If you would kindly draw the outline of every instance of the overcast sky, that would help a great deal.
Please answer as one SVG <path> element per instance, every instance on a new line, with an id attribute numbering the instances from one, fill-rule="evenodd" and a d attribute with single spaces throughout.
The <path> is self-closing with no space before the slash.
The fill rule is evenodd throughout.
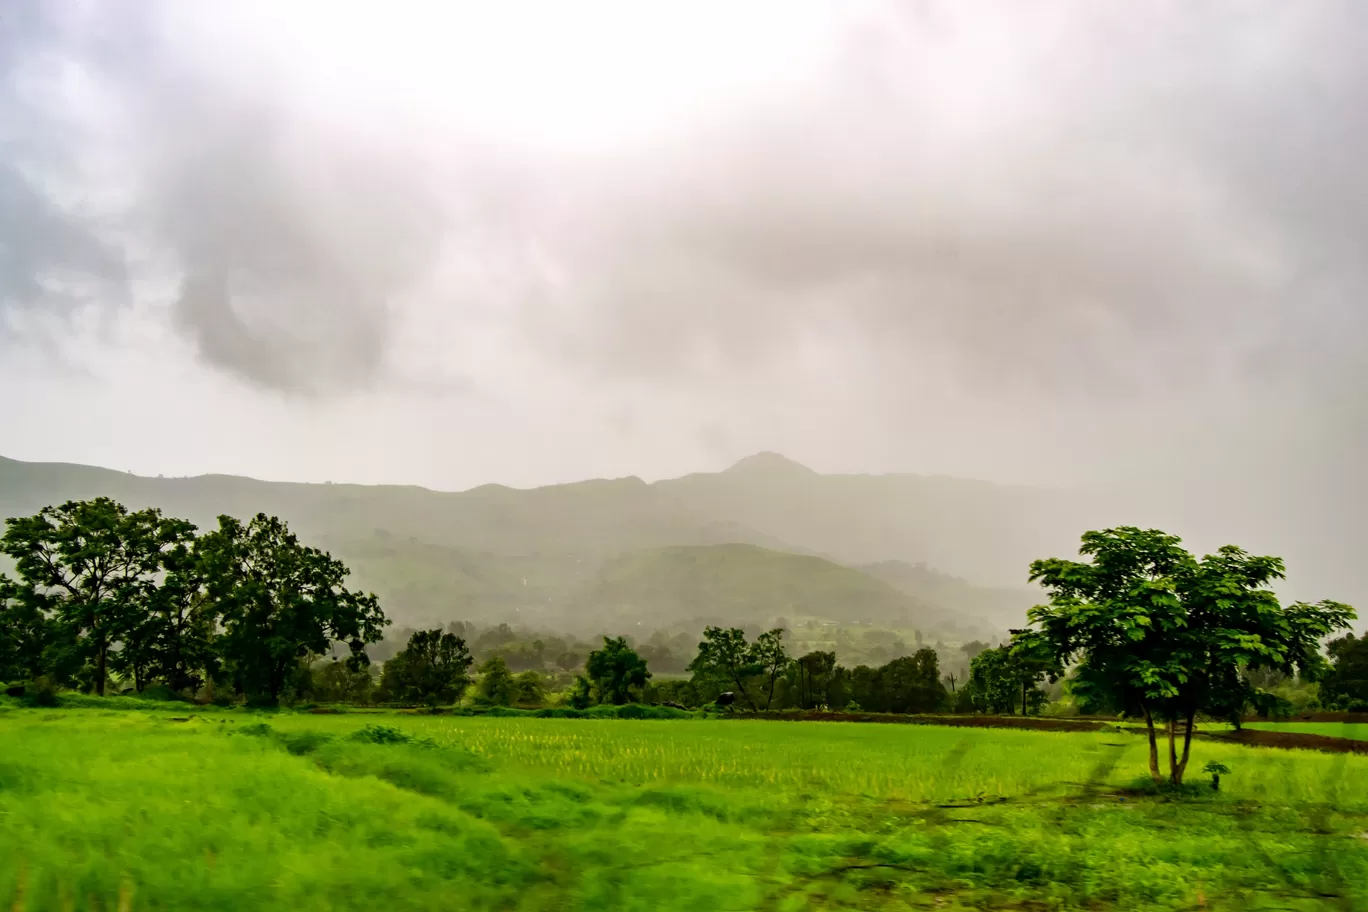
<path id="1" fill-rule="evenodd" d="M 1184 484 L 1219 474 L 1247 490 L 1287 477 L 1295 498 L 1363 504 L 1368 256 L 1368 6 L 1346 3 L 757 2 L 213 3 L 8 2 L 0 19 L 0 454 L 173 475 L 227 472 L 277 479 L 412 483 L 456 489 L 494 480 L 519 486 L 627 473 L 655 478 L 718 468 L 757 450 L 778 450 L 819 470 L 944 473 L 1009 481 L 1080 482 L 1178 473 Z"/>

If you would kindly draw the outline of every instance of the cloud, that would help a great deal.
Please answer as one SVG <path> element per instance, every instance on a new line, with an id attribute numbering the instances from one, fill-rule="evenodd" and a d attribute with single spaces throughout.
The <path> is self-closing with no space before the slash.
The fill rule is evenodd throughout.
<path id="1" fill-rule="evenodd" d="M 268 20 L 265 5 L 211 13 L 172 4 L 10 22 L 11 72 L 47 86 L 63 125 L 19 91 L 4 95 L 8 109 L 25 113 L 15 130 L 60 189 L 115 188 L 118 231 L 80 214 L 0 160 L 0 192 L 17 201 L 0 221 L 9 257 L 4 301 L 34 307 L 58 273 L 118 285 L 122 259 L 174 281 L 166 318 L 209 364 L 265 389 L 324 394 L 386 387 L 420 346 L 457 351 L 479 332 L 553 376 L 694 392 L 701 401 L 728 389 L 794 386 L 802 372 L 840 369 L 860 375 L 871 408 L 901 409 L 919 391 L 961 404 L 1004 400 L 1064 419 L 1097 406 L 1139 417 L 1159 407 L 1191 417 L 1230 401 L 1269 397 L 1294 408 L 1348 383 L 1360 387 L 1368 191 L 1358 172 L 1368 138 L 1363 9 L 1327 1 L 1255 12 L 1240 4 L 1151 4 L 1138 11 L 1079 4 L 920 3 L 776 6 L 740 22 L 725 46 L 711 27 L 731 14 L 704 3 L 674 9 L 669 28 L 648 28 L 622 6 L 593 5 L 562 23 L 563 41 L 542 41 L 508 17 L 459 6 L 439 17 L 402 4 L 386 17 L 348 9 Z M 62 68 L 80 70 L 93 88 L 71 90 Z M 80 145 L 102 149 L 102 171 L 83 159 Z M 713 49 L 721 77 L 698 62 Z"/>

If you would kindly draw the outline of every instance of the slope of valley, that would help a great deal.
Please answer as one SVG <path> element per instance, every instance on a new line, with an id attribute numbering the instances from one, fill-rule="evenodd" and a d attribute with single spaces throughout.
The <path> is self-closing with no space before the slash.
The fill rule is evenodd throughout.
<path id="1" fill-rule="evenodd" d="M 0 514 L 23 515 L 60 501 L 105 495 L 134 508 L 151 505 L 208 527 L 220 512 L 246 518 L 260 511 L 279 515 L 306 539 L 329 549 L 353 567 L 356 583 L 380 594 L 390 614 L 404 624 L 458 619 L 540 624 L 587 632 L 618 625 L 649 628 L 723 618 L 758 626 L 776 618 L 812 617 L 847 623 L 865 622 L 967 635 L 1020 623 L 1034 595 L 1020 584 L 1029 560 L 1051 547 L 1066 549 L 1079 526 L 1080 505 L 1053 492 L 934 477 L 822 475 L 775 454 L 758 454 L 722 472 L 647 483 L 637 478 L 589 481 L 524 490 L 490 484 L 455 494 L 405 486 L 276 483 L 237 477 L 148 478 L 93 467 L 0 460 Z M 1018 583 L 1017 587 L 981 587 L 957 578 Z"/>

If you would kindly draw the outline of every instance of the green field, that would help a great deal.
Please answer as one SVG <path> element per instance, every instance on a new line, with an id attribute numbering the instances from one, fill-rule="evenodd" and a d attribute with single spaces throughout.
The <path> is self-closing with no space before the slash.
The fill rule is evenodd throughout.
<path id="1" fill-rule="evenodd" d="M 1256 722 L 1244 724 L 1244 727 L 1274 731 L 1294 732 L 1357 740 L 1368 740 L 1368 724 L 1339 722 Z"/>
<path id="2" fill-rule="evenodd" d="M 1354 909 L 1368 906 L 1368 758 L 1199 743 L 1193 766 L 1218 758 L 1232 769 L 1218 794 L 1203 786 L 1178 797 L 1144 793 L 1144 739 L 1124 734 L 1065 734 L 907 726 L 745 721 L 610 721 L 423 716 L 16 708 L 0 705 L 0 909 L 563 909 L 716 910 L 825 908 Z M 392 727 L 365 741 L 356 732 L 376 724 Z M 415 741 L 388 744 L 395 729 Z"/>

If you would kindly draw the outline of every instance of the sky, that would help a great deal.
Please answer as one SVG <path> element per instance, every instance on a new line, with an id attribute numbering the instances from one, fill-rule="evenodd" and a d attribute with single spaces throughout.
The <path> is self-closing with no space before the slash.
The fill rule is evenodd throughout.
<path id="1" fill-rule="evenodd" d="M 791 0 L 380 2 L 111 3 L 13 0 L 0 6 L 0 455 L 172 475 L 223 472 L 284 480 L 419 484 L 441 489 L 715 470 L 758 450 L 779 451 L 820 471 L 947 474 L 1016 483 L 1151 485 L 1193 496 L 1208 519 L 1239 505 L 1229 525 L 1333 527 L 1338 559 L 1353 557 L 1364 485 L 1368 255 L 1368 7 L 1350 2 L 886 2 Z"/>

